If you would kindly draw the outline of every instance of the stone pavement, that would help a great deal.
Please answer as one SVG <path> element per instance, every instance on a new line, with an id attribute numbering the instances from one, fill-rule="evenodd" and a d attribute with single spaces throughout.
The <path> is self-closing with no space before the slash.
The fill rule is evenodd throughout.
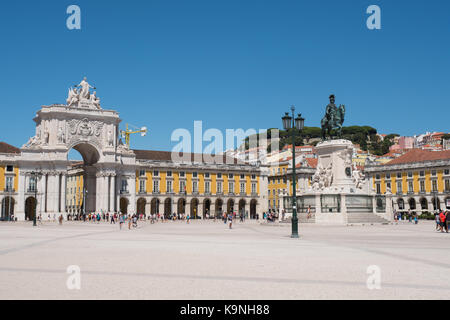
<path id="1" fill-rule="evenodd" d="M 119 224 L 67 222 L 62 226 L 49 222 L 35 228 L 29 223 L 0 223 L 0 299 L 382 299 L 450 299 L 450 235 L 434 232 L 434 222 L 421 222 L 417 226 L 404 221 L 398 225 L 351 226 L 332 226 L 300 225 L 301 239 L 290 239 L 290 226 L 262 225 L 248 221 L 229 230 L 222 222 L 194 221 L 189 224 L 180 221 L 153 224 L 144 221 L 136 230 L 119 229 Z M 69 275 L 66 271 L 69 265 L 78 265 L 81 271 L 81 290 L 68 290 L 66 283 Z M 366 269 L 372 265 L 378 266 L 381 273 L 380 289 L 369 290 L 366 283 L 369 276 Z"/>

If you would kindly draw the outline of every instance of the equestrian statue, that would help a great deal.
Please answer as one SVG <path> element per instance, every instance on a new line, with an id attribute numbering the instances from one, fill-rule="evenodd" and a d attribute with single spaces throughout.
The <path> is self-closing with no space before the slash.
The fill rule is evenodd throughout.
<path id="1" fill-rule="evenodd" d="M 345 105 L 341 105 L 338 107 L 336 107 L 335 102 L 335 97 L 332 93 L 329 97 L 330 102 L 327 106 L 325 115 L 321 121 L 322 135 L 322 139 L 325 140 L 328 135 L 331 139 L 331 132 L 333 129 L 337 129 L 338 138 L 342 136 L 342 126 L 344 121 L 345 111 Z"/>

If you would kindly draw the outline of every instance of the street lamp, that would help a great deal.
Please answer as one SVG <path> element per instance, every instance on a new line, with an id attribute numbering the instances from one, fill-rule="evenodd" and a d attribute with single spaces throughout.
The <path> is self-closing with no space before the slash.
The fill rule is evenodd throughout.
<path id="1" fill-rule="evenodd" d="M 33 171 L 29 174 L 33 177 L 34 180 L 35 204 L 33 222 L 33 226 L 37 226 L 36 220 L 37 212 L 37 187 L 38 177 L 39 179 L 42 175 L 42 173 L 37 171 Z"/>
<path id="2" fill-rule="evenodd" d="M 296 203 L 296 174 L 295 151 L 295 147 L 296 129 L 300 131 L 304 129 L 304 121 L 305 119 L 301 117 L 301 114 L 298 114 L 297 118 L 294 119 L 295 113 L 295 106 L 291 105 L 292 118 L 287 112 L 283 118 L 282 116 L 283 127 L 285 130 L 289 130 L 293 128 L 295 130 L 291 130 L 292 138 L 292 160 L 293 174 L 292 181 L 293 189 L 292 206 L 293 210 L 292 223 L 292 231 L 291 238 L 299 238 L 298 231 L 298 221 Z"/>

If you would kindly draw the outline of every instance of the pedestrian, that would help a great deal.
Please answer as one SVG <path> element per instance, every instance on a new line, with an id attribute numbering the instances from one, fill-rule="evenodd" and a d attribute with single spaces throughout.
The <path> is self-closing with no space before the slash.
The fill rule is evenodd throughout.
<path id="1" fill-rule="evenodd" d="M 440 221 L 440 231 L 443 232 L 444 232 L 444 226 L 446 219 L 446 217 L 443 211 L 441 211 L 439 215 Z"/>
<path id="2" fill-rule="evenodd" d="M 225 212 L 223 214 L 223 219 L 225 225 L 227 222 L 227 216 Z"/>
<path id="3" fill-rule="evenodd" d="M 131 223 L 132 223 L 130 215 L 127 216 L 128 224 L 128 229 L 131 230 Z"/>
<path id="4" fill-rule="evenodd" d="M 60 214 L 58 221 L 59 219 L 59 225 L 62 225 L 63 219 L 62 213 L 61 216 Z"/>
<path id="5" fill-rule="evenodd" d="M 229 229 L 233 229 L 232 228 L 233 215 L 231 212 L 228 216 L 229 228 Z"/>
<path id="6" fill-rule="evenodd" d="M 307 209 L 307 219 L 310 219 L 311 217 L 311 206 L 309 205 Z"/>
<path id="7" fill-rule="evenodd" d="M 186 221 L 187 224 L 189 224 L 190 220 L 190 216 L 191 215 L 187 214 Z"/>
<path id="8" fill-rule="evenodd" d="M 119 217 L 120 222 L 119 220 L 120 224 L 120 231 L 122 228 L 122 226 L 124 222 L 124 217 L 125 216 L 121 215 Z"/>
<path id="9" fill-rule="evenodd" d="M 414 220 L 415 224 L 418 224 L 418 216 L 416 213 L 414 216 Z"/>
<path id="10" fill-rule="evenodd" d="M 110 224 L 115 224 L 115 222 L 114 215 L 111 215 L 111 220 Z"/>
<path id="11" fill-rule="evenodd" d="M 137 215 L 133 215 L 133 219 L 132 217 L 133 221 L 133 227 L 136 228 L 137 228 L 137 222 L 138 220 Z"/>
<path id="12" fill-rule="evenodd" d="M 444 224 L 443 228 L 447 231 L 445 232 L 448 233 L 448 219 L 449 221 L 448 211 L 445 211 L 444 215 L 445 217 Z"/>

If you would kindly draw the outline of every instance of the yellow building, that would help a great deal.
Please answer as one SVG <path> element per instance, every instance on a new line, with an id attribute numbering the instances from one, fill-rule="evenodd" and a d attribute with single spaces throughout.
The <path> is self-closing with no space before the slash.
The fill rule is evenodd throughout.
<path id="1" fill-rule="evenodd" d="M 83 213 L 84 186 L 83 181 L 84 181 L 83 168 L 83 162 L 74 162 L 72 166 L 68 170 L 66 184 L 66 209 L 68 213 L 74 215 Z"/>
<path id="2" fill-rule="evenodd" d="M 10 220 L 15 211 L 15 207 L 18 200 L 18 182 L 19 178 L 18 157 L 20 154 L 20 150 L 13 146 L 3 142 L 0 142 L 0 202 L 1 206 L 0 215 L 0 220 L 4 221 Z"/>
<path id="3" fill-rule="evenodd" d="M 283 198 L 287 196 L 291 196 L 293 192 L 292 181 L 292 158 L 288 158 L 280 162 L 276 162 L 269 168 L 268 185 L 268 206 L 270 211 L 280 212 L 283 207 Z M 303 159 L 299 157 L 299 161 L 296 165 L 296 183 L 297 195 L 299 195 L 307 189 L 310 184 L 310 180 L 314 173 L 317 165 L 317 158 L 307 158 Z"/>
<path id="4" fill-rule="evenodd" d="M 365 170 L 370 176 L 374 190 L 379 194 L 393 193 L 393 208 L 399 211 L 429 212 L 446 208 L 450 209 L 450 150 L 444 151 L 429 151 L 418 149 L 414 149 L 391 161 L 384 165 L 367 166 Z"/>

